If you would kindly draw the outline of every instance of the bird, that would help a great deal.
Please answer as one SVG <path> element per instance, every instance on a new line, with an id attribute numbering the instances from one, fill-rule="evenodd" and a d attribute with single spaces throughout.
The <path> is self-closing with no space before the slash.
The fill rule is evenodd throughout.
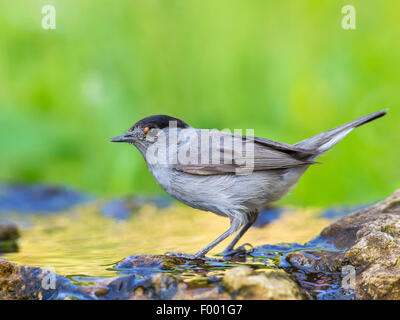
<path id="1" fill-rule="evenodd" d="M 165 254 L 191 259 L 206 259 L 206 254 L 221 242 L 233 234 L 238 233 L 228 246 L 223 250 L 222 255 L 227 256 L 243 251 L 243 246 L 234 249 L 235 245 L 258 218 L 260 209 L 281 198 L 296 186 L 300 178 L 311 165 L 318 164 L 315 160 L 335 145 L 354 129 L 387 114 L 387 109 L 370 114 L 292 145 L 258 137 L 214 129 L 195 129 L 180 119 L 166 115 L 152 115 L 138 121 L 124 134 L 110 139 L 111 142 L 127 143 L 136 147 L 142 155 L 150 172 L 164 191 L 177 200 L 193 208 L 213 213 L 230 219 L 229 229 L 195 254 L 189 254 L 177 252 L 168 252 Z"/>

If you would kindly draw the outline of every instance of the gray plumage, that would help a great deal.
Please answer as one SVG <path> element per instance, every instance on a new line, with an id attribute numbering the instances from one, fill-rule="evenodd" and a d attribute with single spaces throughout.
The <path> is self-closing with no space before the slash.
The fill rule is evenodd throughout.
<path id="1" fill-rule="evenodd" d="M 224 251 L 225 254 L 232 254 L 234 246 L 240 238 L 256 220 L 258 216 L 258 209 L 266 206 L 273 201 L 277 201 L 296 185 L 298 181 L 310 165 L 315 164 L 314 160 L 335 145 L 355 128 L 380 117 L 386 114 L 386 111 L 379 111 L 356 120 L 293 145 L 282 143 L 261 138 L 236 135 L 216 130 L 211 131 L 211 137 L 217 141 L 221 138 L 231 138 L 227 145 L 219 145 L 211 144 L 210 149 L 205 154 L 211 153 L 221 160 L 219 163 L 195 161 L 204 155 L 199 138 L 205 129 L 195 129 L 178 119 L 166 116 L 152 116 L 141 120 L 137 123 L 124 135 L 111 139 L 112 142 L 129 142 L 136 146 L 143 156 L 151 173 L 162 188 L 174 198 L 194 208 L 215 213 L 229 218 L 231 224 L 229 229 L 214 241 L 194 255 L 176 254 L 190 258 L 200 258 L 220 242 L 243 227 L 236 237 Z M 199 152 L 192 161 L 173 163 L 169 161 L 162 163 L 152 161 L 149 151 L 161 137 L 160 132 L 168 139 L 171 131 L 168 123 L 172 120 L 177 121 L 177 133 L 185 135 L 186 139 L 177 142 L 176 152 L 188 150 L 192 147 Z M 246 146 L 252 147 L 251 160 L 244 150 Z M 237 173 L 248 167 L 250 162 L 250 170 L 243 174 Z M 243 147 L 239 153 L 235 147 L 235 143 Z M 230 155 L 227 161 L 223 161 L 226 154 Z"/>

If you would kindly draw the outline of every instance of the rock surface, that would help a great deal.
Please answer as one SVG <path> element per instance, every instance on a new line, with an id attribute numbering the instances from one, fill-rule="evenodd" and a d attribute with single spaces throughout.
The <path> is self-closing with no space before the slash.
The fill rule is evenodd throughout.
<path id="1" fill-rule="evenodd" d="M 8 262 L 0 258 L 0 299 L 12 300 L 33 299 L 38 299 L 42 297 L 50 298 L 48 295 L 43 295 L 40 283 L 44 276 L 40 269 L 36 268 L 20 266 Z"/>
<path id="2" fill-rule="evenodd" d="M 13 252 L 18 250 L 18 246 L 17 245 L 16 240 L 19 236 L 19 232 L 17 227 L 14 223 L 8 222 L 0 221 L 0 253 L 3 252 Z"/>
<path id="3" fill-rule="evenodd" d="M 255 271 L 249 267 L 245 266 L 240 266 L 227 271 L 222 281 L 223 287 L 234 297 L 240 299 L 275 300 L 296 300 L 309 298 L 305 291 L 299 287 L 292 277 L 282 270 L 274 270 L 268 269 L 261 271 Z"/>
<path id="4" fill-rule="evenodd" d="M 17 227 L 14 223 L 8 222 L 4 222 L 0 221 L 0 241 L 13 240 L 17 239 L 19 236 L 18 228 Z"/>
<path id="5" fill-rule="evenodd" d="M 43 269 L 36 267 L 19 266 L 0 258 L 0 300 L 38 300 L 61 299 L 68 299 L 72 297 L 80 299 L 95 299 L 104 292 L 104 288 L 95 286 L 81 287 L 73 285 L 69 279 L 57 275 L 50 270 Z"/>
<path id="6" fill-rule="evenodd" d="M 136 255 L 127 258 L 116 266 L 116 270 L 124 270 L 137 275 L 153 275 L 137 283 L 131 299 L 263 299 L 281 299 L 304 299 L 308 297 L 305 291 L 300 288 L 294 279 L 283 270 L 264 270 L 258 273 L 248 266 L 240 266 L 229 268 L 229 263 L 225 274 L 212 277 L 208 272 L 212 268 L 203 260 L 189 260 L 181 258 L 162 255 L 153 256 L 147 255 Z M 193 273 L 198 276 L 197 281 L 186 281 L 178 274 L 186 271 Z M 162 272 L 167 271 L 177 274 L 173 276 L 169 274 L 157 273 L 156 269 Z M 225 262 L 220 259 L 220 263 Z"/>
<path id="7" fill-rule="evenodd" d="M 321 232 L 320 239 L 338 250 L 302 251 L 289 253 L 286 258 L 291 267 L 302 270 L 309 275 L 314 275 L 330 273 L 342 275 L 340 284 L 344 290 L 353 291 L 355 299 L 400 299 L 400 189 L 389 198 L 377 204 L 350 214 L 327 227 Z"/>

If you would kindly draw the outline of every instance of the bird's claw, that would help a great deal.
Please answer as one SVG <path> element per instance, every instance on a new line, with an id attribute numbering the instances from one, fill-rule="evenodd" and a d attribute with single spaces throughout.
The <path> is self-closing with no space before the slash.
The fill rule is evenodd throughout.
<path id="1" fill-rule="evenodd" d="M 254 248 L 250 243 L 246 243 L 240 246 L 235 249 L 228 250 L 226 251 L 224 250 L 222 254 L 223 254 L 223 256 L 243 255 L 244 254 L 251 253 L 254 249 Z M 244 247 L 249 246 L 250 246 L 250 249 L 248 250 Z"/>

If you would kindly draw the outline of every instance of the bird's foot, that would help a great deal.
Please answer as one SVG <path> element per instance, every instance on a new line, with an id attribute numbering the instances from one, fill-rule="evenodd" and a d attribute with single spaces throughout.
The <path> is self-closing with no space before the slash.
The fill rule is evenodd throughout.
<path id="1" fill-rule="evenodd" d="M 245 255 L 252 252 L 254 249 L 254 248 L 250 243 L 246 243 L 240 246 L 235 249 L 225 249 L 222 253 L 223 256 L 243 255 Z M 250 248 L 248 251 L 245 246 L 249 246 Z"/>
<path id="2" fill-rule="evenodd" d="M 188 254 L 177 252 L 169 252 L 171 251 L 164 253 L 169 256 L 182 258 L 192 260 L 204 260 L 205 258 L 205 256 L 204 255 L 192 254 L 194 255 Z"/>

